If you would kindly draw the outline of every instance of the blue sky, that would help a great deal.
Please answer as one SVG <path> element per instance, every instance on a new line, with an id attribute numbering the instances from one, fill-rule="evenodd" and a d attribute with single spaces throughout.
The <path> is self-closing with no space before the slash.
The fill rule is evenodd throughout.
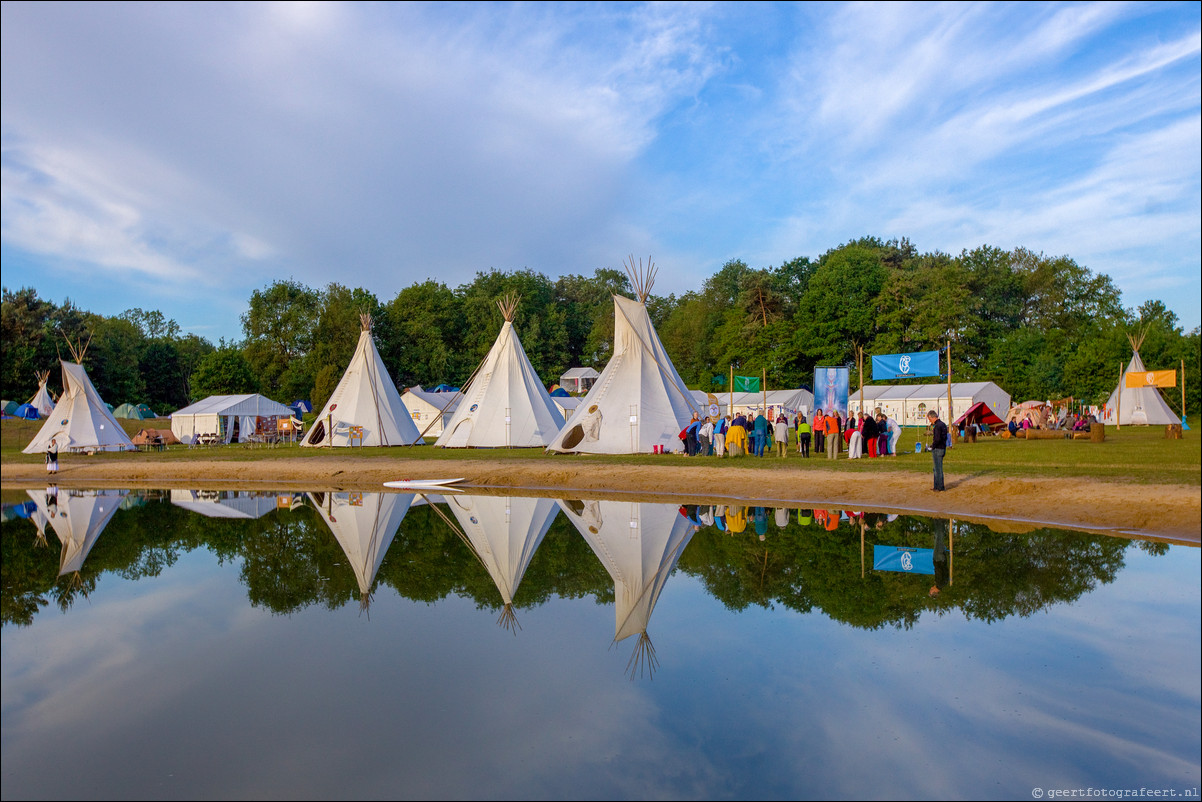
<path id="1" fill-rule="evenodd" d="M 276 279 L 363 286 L 387 302 L 402 288 L 430 277 L 456 287 L 483 270 L 530 269 L 553 277 L 619 266 L 626 255 L 655 258 L 658 294 L 695 289 L 730 258 L 761 268 L 822 252 L 858 236 L 907 237 L 921 250 L 954 253 L 984 244 L 1067 256 L 1116 280 L 1126 306 L 1161 298 L 1189 329 L 1199 325 L 1202 236 L 1202 8 L 1201 4 L 549 4 L 65 4 L 4 2 L 2 9 L 2 251 L 4 284 L 111 316 L 131 307 L 156 309 L 202 337 L 236 339 L 250 293 Z"/>

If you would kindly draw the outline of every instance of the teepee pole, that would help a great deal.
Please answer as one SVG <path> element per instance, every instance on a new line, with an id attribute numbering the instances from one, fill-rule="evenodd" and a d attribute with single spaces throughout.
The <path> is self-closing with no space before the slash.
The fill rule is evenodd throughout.
<path id="1" fill-rule="evenodd" d="M 1121 430 L 1121 403 L 1122 393 L 1124 389 L 1124 374 L 1122 362 L 1120 362 L 1118 386 L 1116 406 L 1116 429 Z"/>
<path id="2" fill-rule="evenodd" d="M 1182 358 L 1181 365 L 1181 382 L 1182 404 L 1181 408 L 1182 414 L 1182 421 L 1184 425 L 1186 422 L 1186 404 L 1185 381 L 1185 364 Z"/>

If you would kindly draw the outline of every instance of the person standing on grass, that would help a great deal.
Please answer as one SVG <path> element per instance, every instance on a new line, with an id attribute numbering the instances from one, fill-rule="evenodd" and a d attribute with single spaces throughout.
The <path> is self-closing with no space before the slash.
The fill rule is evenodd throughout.
<path id="1" fill-rule="evenodd" d="M 837 459 L 840 449 L 840 429 L 838 416 L 836 411 L 831 410 L 829 414 L 825 416 L 825 449 L 828 460 L 833 459 Z"/>
<path id="2" fill-rule="evenodd" d="M 47 447 L 45 458 L 47 473 L 52 475 L 58 473 L 58 454 L 59 450 L 56 438 L 52 438 Z"/>
<path id="3" fill-rule="evenodd" d="M 930 410 L 927 414 L 932 431 L 931 451 L 933 459 L 933 491 L 944 491 L 943 461 L 948 445 L 948 429 L 946 424 L 940 420 L 936 410 Z"/>
<path id="4" fill-rule="evenodd" d="M 817 408 L 813 417 L 814 451 L 817 454 L 823 454 L 825 450 L 824 448 L 825 432 L 825 417 L 822 408 Z"/>
<path id="5" fill-rule="evenodd" d="M 778 456 L 783 459 L 786 455 L 788 442 L 788 422 L 783 414 L 778 416 L 774 428 L 774 439 Z"/>
<path id="6" fill-rule="evenodd" d="M 808 458 L 811 438 L 811 427 L 804 414 L 799 416 L 797 425 L 798 451 L 803 457 Z"/>

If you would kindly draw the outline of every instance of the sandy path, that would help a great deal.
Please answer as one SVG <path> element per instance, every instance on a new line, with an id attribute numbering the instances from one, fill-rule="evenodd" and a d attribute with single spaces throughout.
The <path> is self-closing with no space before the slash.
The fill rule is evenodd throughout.
<path id="1" fill-rule="evenodd" d="M 366 460 L 339 455 L 317 457 L 238 461 L 175 461 L 160 459 L 131 463 L 65 461 L 56 481 L 61 486 L 168 488 L 179 487 L 332 490 L 377 490 L 387 480 L 415 477 L 432 478 L 465 477 L 469 485 L 486 489 L 520 489 L 528 495 L 598 497 L 627 493 L 677 502 L 710 502 L 723 499 L 756 500 L 776 506 L 905 511 L 986 521 L 1001 532 L 1028 529 L 1035 523 L 1114 533 L 1138 533 L 1197 545 L 1202 534 L 1202 494 L 1198 489 L 1173 485 L 1143 485 L 1097 480 L 1041 478 L 1029 479 L 969 476 L 948 472 L 945 493 L 931 492 L 929 475 L 910 472 L 845 473 L 839 470 L 771 471 L 742 468 L 735 465 L 615 465 L 592 463 L 586 458 L 566 458 L 561 461 L 483 460 L 441 461 L 382 458 Z M 48 479 L 41 465 L 7 464 L 0 466 L 0 480 L 8 487 L 43 487 Z"/>

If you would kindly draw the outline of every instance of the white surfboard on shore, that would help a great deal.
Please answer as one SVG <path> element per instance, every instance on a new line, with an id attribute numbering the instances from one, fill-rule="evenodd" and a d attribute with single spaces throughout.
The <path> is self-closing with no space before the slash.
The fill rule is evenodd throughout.
<path id="1" fill-rule="evenodd" d="M 462 492 L 461 489 L 451 486 L 464 481 L 465 477 L 442 479 L 435 478 L 423 479 L 404 479 L 385 482 L 383 486 L 395 489 L 435 489 Z"/>

